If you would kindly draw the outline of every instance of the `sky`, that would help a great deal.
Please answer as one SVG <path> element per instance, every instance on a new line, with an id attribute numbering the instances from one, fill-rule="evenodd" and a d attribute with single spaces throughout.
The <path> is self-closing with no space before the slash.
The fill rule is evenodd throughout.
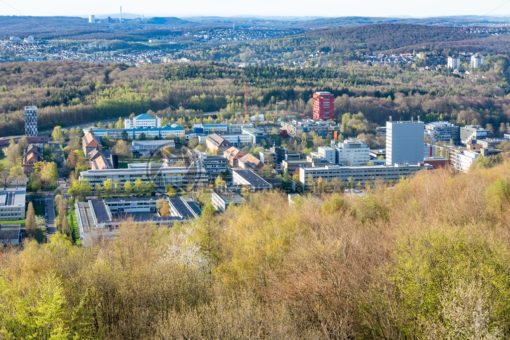
<path id="1" fill-rule="evenodd" d="M 510 0 L 410 0 L 0 0 L 0 15 L 47 15 L 86 16 L 90 14 L 96 15 L 118 13 L 122 4 L 124 12 L 149 16 L 175 16 L 179 17 L 194 16 L 322 16 L 330 17 L 339 16 L 425 17 L 434 16 L 467 15 L 510 15 Z"/>

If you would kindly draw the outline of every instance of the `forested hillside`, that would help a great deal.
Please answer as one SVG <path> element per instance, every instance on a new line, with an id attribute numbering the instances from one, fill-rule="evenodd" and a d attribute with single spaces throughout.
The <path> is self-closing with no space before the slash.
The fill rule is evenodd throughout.
<path id="1" fill-rule="evenodd" d="M 0 338 L 96 338 L 115 339 L 138 338 L 305 338 L 477 338 L 508 338 L 510 334 L 510 235 L 508 227 L 510 212 L 510 162 L 491 169 L 475 168 L 470 174 L 453 176 L 445 171 L 425 172 L 392 188 L 376 185 L 363 196 L 335 195 L 318 198 L 305 197 L 290 205 L 280 193 L 253 194 L 245 206 L 229 209 L 225 215 L 216 215 L 207 207 L 199 220 L 167 229 L 125 223 L 117 239 L 89 248 L 71 245 L 64 236 L 54 235 L 49 244 L 27 243 L 22 250 L 4 251 L 0 259 Z"/>
<path id="2" fill-rule="evenodd" d="M 132 67 L 121 65 L 61 62 L 33 63 L 13 63 L 0 65 L 0 136 L 23 133 L 22 107 L 33 103 L 40 108 L 40 130 L 51 129 L 58 124 L 66 126 L 139 113 L 150 109 L 170 118 L 179 108 L 206 112 L 220 110 L 226 115 L 232 115 L 243 111 L 244 84 L 248 86 L 250 111 L 262 111 L 273 110 L 276 101 L 280 109 L 302 113 L 310 113 L 309 101 L 314 90 L 328 89 L 335 93 L 337 114 L 362 112 L 373 123 L 382 123 L 391 115 L 396 119 L 419 115 L 426 120 L 448 119 L 463 124 L 475 123 L 492 124 L 496 129 L 510 117 L 510 99 L 505 95 L 509 92 L 510 64 L 508 57 L 500 56 L 491 59 L 489 68 L 485 71 L 461 78 L 437 71 L 424 72 L 388 66 L 374 66 L 352 63 L 339 67 L 293 69 L 271 66 L 253 66 L 242 68 L 216 63 L 196 63 Z"/>

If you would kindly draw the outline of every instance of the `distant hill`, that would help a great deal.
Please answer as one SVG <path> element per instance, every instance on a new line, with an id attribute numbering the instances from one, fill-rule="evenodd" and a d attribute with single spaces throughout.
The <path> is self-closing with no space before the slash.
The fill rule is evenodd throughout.
<path id="1" fill-rule="evenodd" d="M 181 19 L 176 17 L 152 17 L 154 18 L 149 18 L 143 21 L 146 22 L 144 23 L 155 25 L 184 25 L 191 24 L 191 22 L 186 20 Z"/>
<path id="2" fill-rule="evenodd" d="M 123 23 L 119 23 L 118 19 L 111 17 L 109 21 L 107 17 L 95 17 L 99 21 L 94 24 L 89 24 L 87 18 L 77 17 L 61 17 L 57 16 L 47 17 L 17 16 L 0 16 L 0 38 L 4 38 L 12 36 L 17 36 L 24 37 L 30 35 L 42 39 L 55 39 L 59 38 L 78 39 L 119 39 L 123 40 L 140 39 L 145 39 L 143 32 L 149 34 L 155 29 L 167 29 L 180 28 L 187 25 L 191 27 L 194 23 L 174 17 L 163 18 L 159 17 L 143 19 L 143 18 L 125 19 Z"/>
<path id="3" fill-rule="evenodd" d="M 362 25 L 339 26 L 331 28 L 309 29 L 303 34 L 286 37 L 269 43 L 284 52 L 293 47 L 312 52 L 318 50 L 336 53 L 357 53 L 398 52 L 410 52 L 414 50 L 437 50 L 446 52 L 451 50 L 473 52 L 508 53 L 510 49 L 510 28 L 496 26 L 489 27 L 477 26 L 448 26 L 394 23 L 387 22 Z M 352 22 L 360 22 L 355 18 L 351 18 Z"/>
<path id="4" fill-rule="evenodd" d="M 385 24 L 379 24 L 351 27 L 343 27 L 331 29 L 317 30 L 309 32 L 305 35 L 305 40 L 319 41 L 321 45 L 327 46 L 334 50 L 351 49 L 377 51 L 395 49 L 411 45 L 427 43 L 463 40 L 473 37 L 464 28 L 416 25 L 383 23 Z"/>
<path id="5" fill-rule="evenodd" d="M 115 17 L 105 18 L 97 15 L 98 22 L 89 25 L 87 18 L 77 17 L 57 17 L 0 16 L 0 39 L 15 36 L 24 37 L 31 35 L 38 39 L 83 39 L 120 40 L 126 42 L 144 42 L 150 39 L 175 39 L 175 37 L 184 37 L 186 32 L 234 28 L 252 31 L 261 30 L 279 30 L 278 41 L 270 43 L 276 45 L 281 44 L 281 49 L 287 51 L 288 47 L 302 48 L 306 47 L 311 51 L 322 49 L 339 52 L 348 51 L 366 52 L 372 51 L 406 50 L 423 47 L 447 49 L 451 46 L 468 50 L 503 52 L 510 50 L 509 39 L 510 18 L 506 17 L 467 16 L 426 18 L 343 17 L 333 18 L 232 17 L 195 17 L 183 19 L 175 17 L 153 17 L 149 18 L 137 17 L 126 18 L 121 24 Z M 254 33 L 255 40 L 268 35 Z M 182 38 L 178 43 L 188 45 L 189 41 Z M 261 39 L 261 44 L 266 44 L 265 39 Z M 504 32 L 493 32 L 501 28 Z M 197 42 L 198 46 L 205 42 Z"/>

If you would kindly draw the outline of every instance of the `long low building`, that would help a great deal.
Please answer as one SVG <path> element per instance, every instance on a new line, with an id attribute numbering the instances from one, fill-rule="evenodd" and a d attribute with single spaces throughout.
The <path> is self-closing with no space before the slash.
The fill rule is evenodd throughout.
<path id="1" fill-rule="evenodd" d="M 216 211 L 225 212 L 228 207 L 232 205 L 236 205 L 235 206 L 243 204 L 245 201 L 243 197 L 238 194 L 233 192 L 221 191 L 214 191 L 211 196 L 211 202 Z"/>
<path id="2" fill-rule="evenodd" d="M 302 186 L 306 188 L 311 188 L 320 177 L 324 180 L 329 181 L 336 179 L 340 180 L 345 183 L 351 182 L 364 184 L 379 180 L 385 182 L 394 182 L 404 178 L 412 176 L 422 169 L 428 169 L 432 167 L 417 164 L 415 165 L 398 165 L 388 166 L 384 165 L 378 166 L 337 166 L 337 165 L 321 167 L 305 167 L 299 169 L 299 180 Z"/>
<path id="3" fill-rule="evenodd" d="M 201 187 L 207 185 L 208 181 L 208 176 L 206 171 L 203 166 L 174 167 L 164 164 L 134 163 L 136 164 L 129 164 L 128 168 L 118 169 L 90 170 L 81 172 L 80 176 L 80 180 L 89 182 L 93 188 L 98 184 L 102 184 L 108 179 L 119 182 L 122 186 L 128 181 L 132 183 L 139 179 L 143 182 L 153 182 L 157 190 L 165 190 L 167 185 L 171 185 L 175 188 L 185 188 L 190 185 Z"/>
<path id="4" fill-rule="evenodd" d="M 161 140 L 132 140 L 132 150 L 133 154 L 148 157 L 158 152 L 158 150 L 169 147 L 170 148 L 175 148 L 175 140 L 168 140 L 165 139 Z"/>
<path id="5" fill-rule="evenodd" d="M 144 137 L 147 138 L 159 138 L 163 139 L 168 138 L 185 138 L 185 130 L 182 126 L 174 124 L 170 126 L 156 127 L 144 127 L 124 129 L 91 128 L 90 131 L 95 136 L 99 138 L 106 137 L 114 139 L 140 139 Z"/>
<path id="6" fill-rule="evenodd" d="M 238 147 L 248 145 L 255 145 L 257 141 L 256 137 L 252 135 L 248 134 L 236 134 L 234 135 L 219 135 L 223 141 L 227 142 L 229 146 L 234 146 Z M 210 135 L 206 136 L 200 136 L 198 137 L 200 145 L 201 144 L 206 144 L 207 141 L 210 136 Z"/>
<path id="7" fill-rule="evenodd" d="M 249 187 L 252 191 L 261 190 L 269 190 L 273 188 L 272 185 L 252 170 L 238 169 L 233 169 L 233 184 L 239 186 Z"/>
<path id="8" fill-rule="evenodd" d="M 158 199 L 153 197 L 145 198 L 110 199 L 91 199 L 85 202 L 77 202 L 75 205 L 75 211 L 81 239 L 84 245 L 90 245 L 101 238 L 109 239 L 115 236 L 118 231 L 118 226 L 128 219 L 132 220 L 135 223 L 152 223 L 159 226 L 170 226 L 174 223 L 196 218 L 201 215 L 201 209 L 195 201 L 181 197 L 175 197 L 168 200 L 170 211 L 170 216 L 161 216 L 158 212 L 157 204 Z"/>

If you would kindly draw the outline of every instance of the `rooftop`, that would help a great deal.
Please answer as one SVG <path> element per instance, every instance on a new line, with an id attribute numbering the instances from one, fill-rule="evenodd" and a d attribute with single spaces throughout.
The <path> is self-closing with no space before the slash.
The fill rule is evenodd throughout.
<path id="1" fill-rule="evenodd" d="M 21 206 L 25 207 L 26 187 L 13 187 L 11 188 L 4 188 L 0 189 L 0 207 L 15 206 L 19 207 Z"/>
<path id="2" fill-rule="evenodd" d="M 140 114 L 133 118 L 136 120 L 153 120 L 157 118 L 157 117 L 147 113 L 142 113 L 144 114 Z"/>
<path id="3" fill-rule="evenodd" d="M 271 189 L 272 185 L 257 174 L 251 170 L 236 169 L 232 170 L 241 177 L 253 187 L 260 188 L 266 188 Z"/>

